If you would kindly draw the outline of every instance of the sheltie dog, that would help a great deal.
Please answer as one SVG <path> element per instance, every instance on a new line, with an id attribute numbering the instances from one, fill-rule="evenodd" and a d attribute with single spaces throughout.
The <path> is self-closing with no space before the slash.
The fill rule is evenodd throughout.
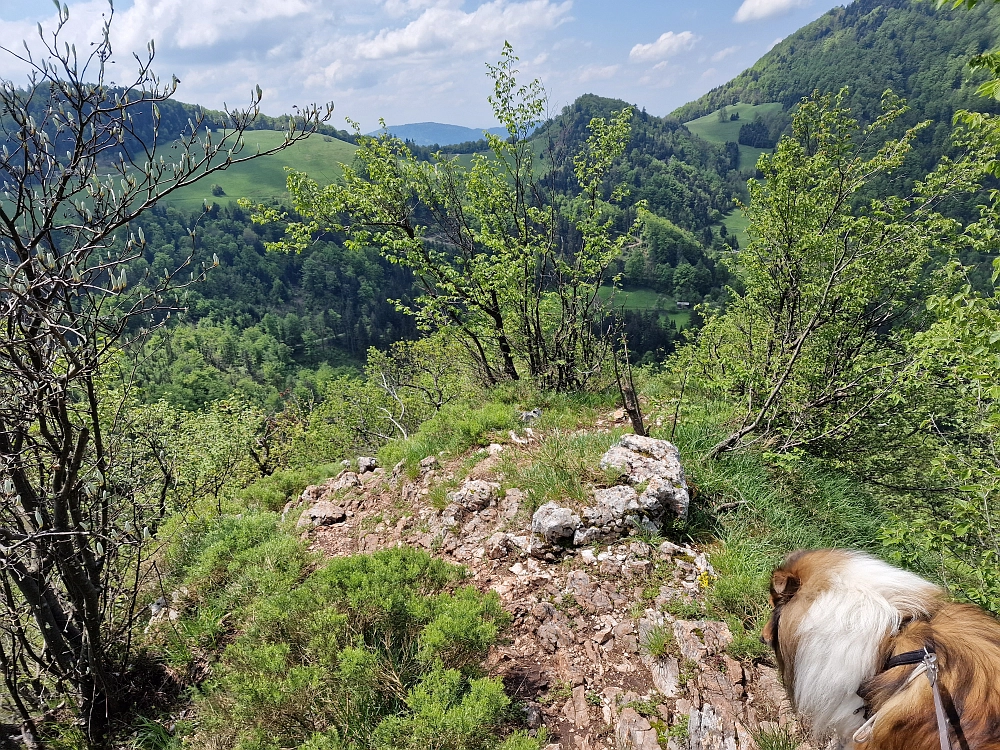
<path id="1" fill-rule="evenodd" d="M 940 750 L 939 725 L 930 680 L 916 673 L 925 653 L 936 654 L 941 702 L 951 748 L 967 750 L 1000 750 L 1000 624 L 977 607 L 949 602 L 940 588 L 914 574 L 899 569 L 863 553 L 834 549 L 792 552 L 772 574 L 770 589 L 772 612 L 761 638 L 774 649 L 781 679 L 797 712 L 810 723 L 815 736 L 836 735 L 842 746 L 859 750 Z"/>

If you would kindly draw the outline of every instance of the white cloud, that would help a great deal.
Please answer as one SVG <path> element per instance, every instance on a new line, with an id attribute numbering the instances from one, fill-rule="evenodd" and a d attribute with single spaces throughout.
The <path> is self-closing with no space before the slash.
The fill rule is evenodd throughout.
<path id="1" fill-rule="evenodd" d="M 772 41 L 767 47 L 768 50 L 772 49 L 776 46 L 783 41 L 783 37 L 779 37 Z"/>
<path id="2" fill-rule="evenodd" d="M 733 20 L 738 23 L 763 19 L 788 12 L 796 8 L 803 7 L 809 4 L 812 0 L 744 0 L 734 16 Z"/>
<path id="3" fill-rule="evenodd" d="M 581 69 L 578 80 L 583 83 L 601 80 L 607 80 L 613 77 L 620 69 L 620 65 L 610 65 L 606 66 L 590 65 Z"/>
<path id="4" fill-rule="evenodd" d="M 509 35 L 517 35 L 526 30 L 550 29 L 564 21 L 571 6 L 570 1 L 557 4 L 544 0 L 532 0 L 511 3 L 504 0 L 495 0 L 480 6 L 471 13 L 467 13 L 458 8 L 438 7 L 425 9 L 419 17 L 402 28 L 381 30 L 374 38 L 360 42 L 356 48 L 359 55 L 369 60 L 379 60 L 403 55 L 432 53 L 447 50 L 462 53 L 494 48 Z"/>
<path id="5" fill-rule="evenodd" d="M 112 31 L 116 62 L 110 67 L 111 79 L 124 83 L 136 67 L 131 51 L 143 52 L 149 39 L 156 39 L 155 71 L 167 82 L 174 73 L 182 82 L 176 98 L 213 107 L 246 104 L 256 83 L 264 90 L 263 112 L 275 115 L 309 102 L 335 100 L 337 107 L 336 126 L 343 126 L 342 115 L 349 115 L 369 130 L 381 115 L 396 121 L 442 120 L 478 127 L 494 125 L 486 97 L 490 90 L 484 62 L 497 60 L 504 41 L 510 41 L 520 58 L 521 78 L 526 81 L 547 71 L 560 39 L 555 30 L 572 19 L 572 0 L 246 0 L 133 0 L 129 6 L 116 9 Z M 82 50 L 98 37 L 108 0 L 70 0 L 70 22 L 62 37 Z M 0 40 L 38 40 L 34 22 L 0 22 Z M 0 51 L 0 76 L 25 81 L 26 67 Z M 34 16 L 49 30 L 55 26 L 55 8 Z"/>
<path id="6" fill-rule="evenodd" d="M 677 33 L 669 31 L 662 34 L 656 41 L 646 44 L 639 43 L 633 46 L 629 54 L 631 60 L 639 62 L 647 62 L 660 61 L 692 48 L 700 38 L 689 31 Z"/>
<path id="7" fill-rule="evenodd" d="M 741 48 L 738 46 L 731 46 L 718 51 L 710 57 L 712 62 L 718 62 L 730 56 Z"/>

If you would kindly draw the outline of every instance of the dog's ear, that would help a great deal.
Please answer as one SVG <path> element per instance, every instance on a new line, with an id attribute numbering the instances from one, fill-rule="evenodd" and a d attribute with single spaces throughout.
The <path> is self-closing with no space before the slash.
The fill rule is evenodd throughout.
<path id="1" fill-rule="evenodd" d="M 786 601 L 792 597 L 798 590 L 800 586 L 800 580 L 793 574 L 784 570 L 776 570 L 772 576 L 771 587 L 775 599 L 781 601 Z"/>

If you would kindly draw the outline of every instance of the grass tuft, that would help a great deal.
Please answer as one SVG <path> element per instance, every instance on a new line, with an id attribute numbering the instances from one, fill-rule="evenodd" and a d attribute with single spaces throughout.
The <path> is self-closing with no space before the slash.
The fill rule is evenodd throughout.
<path id="1" fill-rule="evenodd" d="M 675 650 L 676 644 L 672 630 L 669 626 L 663 625 L 657 625 L 650 629 L 643 639 L 642 644 L 643 648 L 648 655 L 656 659 L 665 657 Z"/>

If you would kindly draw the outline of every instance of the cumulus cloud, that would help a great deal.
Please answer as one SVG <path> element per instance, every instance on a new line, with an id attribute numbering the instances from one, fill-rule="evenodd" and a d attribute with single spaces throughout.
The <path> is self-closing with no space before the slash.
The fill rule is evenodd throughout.
<path id="1" fill-rule="evenodd" d="M 360 42 L 355 49 L 365 59 L 378 60 L 416 53 L 424 54 L 448 50 L 461 53 L 493 48 L 508 35 L 517 35 L 527 30 L 552 28 L 565 19 L 571 6 L 570 1 L 557 4 L 544 0 L 530 0 L 517 3 L 495 0 L 480 6 L 470 13 L 454 7 L 435 7 L 424 10 L 419 17 L 402 28 L 383 29 L 371 39 Z"/>
<path id="2" fill-rule="evenodd" d="M 712 62 L 718 62 L 730 56 L 739 50 L 739 46 L 731 46 L 714 53 L 710 58 Z"/>
<path id="3" fill-rule="evenodd" d="M 343 126 L 339 113 L 357 119 L 367 128 L 383 115 L 396 119 L 448 119 L 477 127 L 493 125 L 486 98 L 489 88 L 484 62 L 496 60 L 504 41 L 510 41 L 522 59 L 520 66 L 525 79 L 544 73 L 550 52 L 557 47 L 554 31 L 571 19 L 572 0 L 375 0 L 363 4 L 353 0 L 197 0 L 134 0 L 130 6 L 116 10 L 112 30 L 116 61 L 110 69 L 114 79 L 124 83 L 135 66 L 131 51 L 143 52 L 149 39 L 156 39 L 155 70 L 168 81 L 172 73 L 182 80 L 177 98 L 214 107 L 245 104 L 256 83 L 264 90 L 263 110 L 271 115 L 286 112 L 298 103 L 336 101 L 338 126 Z M 107 0 L 70 0 L 70 22 L 62 37 L 82 50 L 99 37 L 103 15 L 109 10 Z M 0 22 L 0 39 L 37 41 L 36 18 L 47 30 L 55 27 L 55 10 L 43 9 L 30 22 Z M 8 55 L 0 54 L 0 76 L 23 81 L 27 69 Z"/>
<path id="4" fill-rule="evenodd" d="M 621 67 L 618 65 L 598 66 L 600 65 L 590 65 L 581 69 L 578 78 L 580 82 L 584 83 L 601 80 L 607 80 L 614 77 Z"/>
<path id="5" fill-rule="evenodd" d="M 660 61 L 692 48 L 699 38 L 690 31 L 685 31 L 678 33 L 669 31 L 662 34 L 656 41 L 646 44 L 639 43 L 633 46 L 629 54 L 631 60 L 639 62 L 651 62 Z"/>
<path id="6" fill-rule="evenodd" d="M 812 0 L 744 0 L 734 16 L 733 20 L 739 23 L 763 19 L 788 12 L 796 8 L 803 7 L 809 4 Z"/>

